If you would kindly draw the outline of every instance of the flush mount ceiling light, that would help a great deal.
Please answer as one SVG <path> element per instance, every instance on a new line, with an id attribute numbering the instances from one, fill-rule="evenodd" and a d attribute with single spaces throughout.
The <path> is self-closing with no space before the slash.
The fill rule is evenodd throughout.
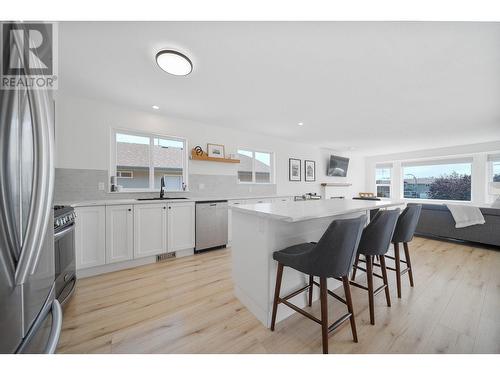
<path id="1" fill-rule="evenodd" d="M 305 124 L 303 122 L 299 122 L 298 125 L 298 126 L 302 126 Z"/>
<path id="2" fill-rule="evenodd" d="M 188 75 L 193 69 L 192 63 L 188 57 L 181 53 L 173 50 L 160 50 L 156 55 L 156 61 L 159 67 L 166 72 L 173 75 L 182 76 Z"/>
<path id="3" fill-rule="evenodd" d="M 153 104 L 152 109 L 157 110 L 161 109 L 158 107 L 160 106 L 155 105 L 154 106 Z"/>

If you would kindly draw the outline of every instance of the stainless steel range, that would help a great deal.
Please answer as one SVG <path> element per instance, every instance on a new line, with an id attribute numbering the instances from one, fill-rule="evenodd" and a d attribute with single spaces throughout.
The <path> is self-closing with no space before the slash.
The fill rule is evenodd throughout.
<path id="1" fill-rule="evenodd" d="M 75 245 L 75 237 L 74 233 L 76 216 L 73 208 L 68 206 L 54 206 L 54 238 L 55 260 L 55 291 L 57 300 L 63 305 L 67 302 L 74 292 L 76 285 Z"/>

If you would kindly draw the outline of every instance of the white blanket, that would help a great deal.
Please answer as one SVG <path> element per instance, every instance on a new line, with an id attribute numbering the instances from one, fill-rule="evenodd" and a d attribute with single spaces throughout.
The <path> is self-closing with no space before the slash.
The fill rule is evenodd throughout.
<path id="1" fill-rule="evenodd" d="M 460 228 L 480 224 L 484 224 L 485 222 L 484 218 L 479 208 L 474 206 L 461 205 L 451 204 L 446 204 L 451 213 L 456 223 L 455 227 Z"/>

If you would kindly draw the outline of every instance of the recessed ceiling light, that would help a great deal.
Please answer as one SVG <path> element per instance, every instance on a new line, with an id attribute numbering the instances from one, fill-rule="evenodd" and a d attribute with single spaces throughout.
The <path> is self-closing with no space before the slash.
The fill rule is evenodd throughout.
<path id="1" fill-rule="evenodd" d="M 298 124 L 299 126 L 303 126 L 305 124 L 303 122 L 299 122 Z"/>
<path id="2" fill-rule="evenodd" d="M 152 109 L 157 110 L 161 109 L 160 108 L 159 106 L 155 105 L 154 106 L 153 104 Z"/>
<path id="3" fill-rule="evenodd" d="M 166 72 L 173 75 L 182 76 L 188 75 L 193 69 L 192 63 L 188 57 L 181 53 L 173 50 L 161 50 L 156 55 L 156 61 L 160 68 Z"/>

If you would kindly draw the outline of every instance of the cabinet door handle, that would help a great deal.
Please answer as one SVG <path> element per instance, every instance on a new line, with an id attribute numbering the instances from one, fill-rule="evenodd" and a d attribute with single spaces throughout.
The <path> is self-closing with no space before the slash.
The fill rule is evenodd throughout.
<path id="1" fill-rule="evenodd" d="M 171 209 L 171 206 L 167 207 L 170 209 Z"/>
<path id="2" fill-rule="evenodd" d="M 131 212 L 133 210 L 130 208 L 128 208 L 128 211 Z"/>
<path id="3" fill-rule="evenodd" d="M 164 206 L 163 209 L 166 209 L 166 206 Z"/>

